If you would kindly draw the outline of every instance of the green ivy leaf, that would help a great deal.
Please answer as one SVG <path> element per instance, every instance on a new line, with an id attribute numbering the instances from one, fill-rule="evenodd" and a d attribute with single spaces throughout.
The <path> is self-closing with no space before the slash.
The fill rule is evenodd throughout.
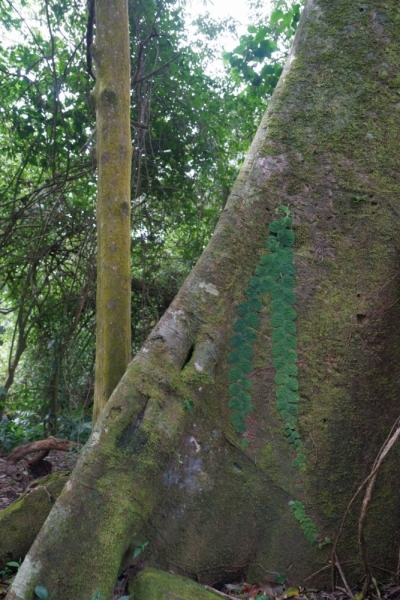
<path id="1" fill-rule="evenodd" d="M 243 373 L 251 373 L 253 370 L 252 365 L 250 361 L 246 359 L 241 359 L 239 363 L 237 364 L 238 368 L 240 368 Z"/>
<path id="2" fill-rule="evenodd" d="M 249 327 L 248 326 L 243 319 L 238 319 L 235 323 L 233 328 L 235 332 L 245 334 L 249 331 Z"/>
<path id="3" fill-rule="evenodd" d="M 277 260 L 280 265 L 281 266 L 287 264 L 292 263 L 294 254 L 292 249 L 290 248 L 281 248 L 276 251 L 275 255 Z"/>
<path id="4" fill-rule="evenodd" d="M 250 304 L 247 302 L 242 302 L 237 308 L 237 313 L 240 315 L 246 315 L 251 312 Z"/>
<path id="5" fill-rule="evenodd" d="M 250 305 L 252 310 L 256 312 L 260 312 L 261 311 L 263 306 L 261 301 L 258 297 L 251 300 L 250 301 Z"/>
<path id="6" fill-rule="evenodd" d="M 296 272 L 296 268 L 294 264 L 292 263 L 287 263 L 282 265 L 281 266 L 281 274 L 284 275 L 288 274 L 289 275 L 294 275 Z"/>
<path id="7" fill-rule="evenodd" d="M 284 375 L 295 377 L 298 375 L 298 369 L 297 365 L 290 363 L 289 364 L 285 364 L 282 368 L 278 370 L 278 372 L 283 374 Z"/>
<path id="8" fill-rule="evenodd" d="M 284 303 L 285 305 L 292 304 L 296 303 L 296 295 L 290 290 L 286 288 L 279 283 L 273 287 L 270 292 L 273 299 L 275 301 Z"/>
<path id="9" fill-rule="evenodd" d="M 279 243 L 275 236 L 274 237 L 270 236 L 267 240 L 266 245 L 266 249 L 271 251 L 274 252 L 280 247 Z"/>
<path id="10" fill-rule="evenodd" d="M 292 291 L 295 286 L 295 282 L 294 278 L 290 275 L 286 275 L 286 274 L 282 276 L 281 283 L 282 286 Z"/>
<path id="11" fill-rule="evenodd" d="M 237 364 L 241 357 L 240 353 L 238 349 L 236 349 L 229 354 L 227 359 L 229 364 Z"/>
<path id="12" fill-rule="evenodd" d="M 275 210 L 275 214 L 279 214 L 279 212 L 283 212 L 287 218 L 290 214 L 290 210 L 288 207 L 281 205 Z M 274 22 L 274 16 L 278 11 L 281 12 L 283 12 L 278 10 L 280 9 L 275 9 L 272 14 L 270 19 L 270 23 L 273 24 Z"/>
<path id="13" fill-rule="evenodd" d="M 255 289 L 251 287 L 248 287 L 245 292 L 245 294 L 250 301 L 255 300 L 253 299 L 258 299 L 258 295 Z M 250 304 L 249 305 L 249 309 L 252 310 Z"/>
<path id="14" fill-rule="evenodd" d="M 273 344 L 272 349 L 272 355 L 275 357 L 285 354 L 285 353 L 287 350 L 287 348 L 284 342 L 277 342 Z"/>
<path id="15" fill-rule="evenodd" d="M 288 377 L 287 380 L 284 385 L 290 390 L 296 392 L 297 392 L 299 388 L 299 385 L 298 380 L 292 377 Z"/>
<path id="16" fill-rule="evenodd" d="M 236 396 L 242 391 L 242 387 L 238 384 L 240 383 L 234 383 L 230 385 L 229 388 L 228 392 L 230 396 Z M 236 406 L 235 408 L 237 408 Z"/>
<path id="17" fill-rule="evenodd" d="M 270 285 L 269 280 L 271 280 L 273 285 L 273 283 L 272 278 L 268 277 L 268 278 L 253 277 L 250 282 L 250 285 L 256 290 L 258 294 L 263 295 L 271 288 L 271 283 Z"/>
<path id="18" fill-rule="evenodd" d="M 274 369 L 277 371 L 283 368 L 286 364 L 284 357 L 280 356 L 278 356 L 273 362 Z"/>
<path id="19" fill-rule="evenodd" d="M 276 388 L 276 397 L 281 400 L 283 400 L 287 403 L 295 403 L 299 402 L 299 396 L 285 385 L 282 385 Z M 287 410 L 289 410 L 287 406 Z"/>
<path id="20" fill-rule="evenodd" d="M 233 382 L 242 378 L 243 374 L 241 370 L 237 367 L 234 367 L 234 368 L 230 370 L 228 374 L 228 378 L 229 382 Z"/>
<path id="21" fill-rule="evenodd" d="M 258 266 L 255 270 L 255 274 L 259 276 L 260 277 L 267 277 L 268 275 L 268 271 L 267 267 L 263 266 Z"/>
<path id="22" fill-rule="evenodd" d="M 239 384 L 245 389 L 250 390 L 252 387 L 252 382 L 250 378 L 246 376 L 242 376 L 238 381 Z"/>
<path id="23" fill-rule="evenodd" d="M 289 415 L 297 415 L 298 413 L 298 408 L 297 404 L 292 403 L 294 404 L 289 404 L 286 409 Z"/>
<path id="24" fill-rule="evenodd" d="M 234 412 L 231 418 L 231 422 L 232 424 L 236 429 L 239 434 L 241 434 L 245 432 L 247 428 L 244 421 L 244 417 L 241 413 L 237 412 Z"/>
<path id="25" fill-rule="evenodd" d="M 257 329 L 259 325 L 260 321 L 259 317 L 255 312 L 251 312 L 246 315 L 244 319 L 247 324 L 248 325 L 254 329 Z"/>
<path id="26" fill-rule="evenodd" d="M 287 405 L 286 401 L 282 398 L 278 398 L 276 402 L 276 408 L 280 411 L 287 411 Z"/>
<path id="27" fill-rule="evenodd" d="M 244 334 L 234 334 L 231 339 L 230 346 L 234 348 L 240 348 L 243 344 L 247 343 L 252 344 L 254 343 L 256 339 L 256 335 L 255 331 L 249 328 L 247 332 Z"/>
<path id="28" fill-rule="evenodd" d="M 286 230 L 286 226 L 285 219 L 281 219 L 273 222 L 269 224 L 268 229 L 269 231 L 273 233 L 277 233 L 282 232 Z"/>
<path id="29" fill-rule="evenodd" d="M 268 270 L 271 266 L 274 267 L 279 265 L 279 261 L 276 252 L 272 253 L 271 253 L 263 255 L 260 260 L 260 265 L 265 267 Z M 268 272 L 263 275 L 268 275 Z"/>
<path id="30" fill-rule="evenodd" d="M 285 246 L 291 246 L 294 244 L 295 240 L 295 235 L 293 231 L 288 229 L 283 230 L 285 231 L 281 231 L 277 233 L 277 238 L 279 242 Z"/>
<path id="31" fill-rule="evenodd" d="M 284 316 L 284 314 L 277 312 L 279 313 L 274 313 L 271 319 L 271 325 L 276 328 L 284 326 L 286 323 L 287 322 Z"/>

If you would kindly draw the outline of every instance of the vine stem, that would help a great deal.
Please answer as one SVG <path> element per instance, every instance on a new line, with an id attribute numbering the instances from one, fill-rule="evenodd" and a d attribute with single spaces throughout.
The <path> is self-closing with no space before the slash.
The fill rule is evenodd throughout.
<path id="1" fill-rule="evenodd" d="M 363 589 L 363 597 L 367 589 L 371 578 L 369 566 L 367 561 L 364 534 L 364 523 L 368 506 L 370 502 L 375 484 L 378 472 L 383 461 L 388 454 L 400 435 L 400 415 L 393 425 L 384 443 L 381 447 L 373 464 L 371 472 L 358 488 L 348 504 L 332 549 L 332 565 L 336 566 L 337 558 L 336 550 L 343 531 L 345 522 L 352 506 L 354 502 L 364 487 L 368 484 L 361 507 L 361 512 L 358 527 L 358 541 L 360 548 L 360 552 L 366 573 L 366 579 Z"/>

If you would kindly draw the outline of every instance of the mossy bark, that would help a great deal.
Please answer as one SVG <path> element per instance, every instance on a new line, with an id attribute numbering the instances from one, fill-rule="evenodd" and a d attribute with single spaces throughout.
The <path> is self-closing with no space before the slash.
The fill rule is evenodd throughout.
<path id="1" fill-rule="evenodd" d="M 9 561 L 18 561 L 24 558 L 29 550 L 46 518 L 68 479 L 70 473 L 65 474 L 54 474 L 40 480 L 6 508 L 0 512 L 0 570 L 4 568 Z"/>
<path id="2" fill-rule="evenodd" d="M 261 577 L 264 569 L 287 574 L 296 582 L 327 564 L 330 549 L 310 547 L 287 504 L 291 500 L 301 500 L 323 536 L 334 538 L 351 494 L 365 477 L 400 408 L 398 388 L 400 323 L 399 285 L 400 141 L 400 12 L 397 0 L 366 0 L 362 5 L 348 0 L 307 0 L 288 63 L 207 249 L 170 307 L 130 366 L 107 404 L 69 482 L 37 538 L 10 591 L 8 600 L 31 600 L 34 585 L 58 586 L 58 598 L 82 600 L 99 589 L 109 598 L 124 552 L 128 550 L 127 561 L 133 561 L 129 545 L 136 536 L 150 542 L 141 558 L 151 565 L 176 571 L 203 582 L 231 580 L 234 576 Z M 301 474 L 290 466 L 292 458 L 277 410 L 271 352 L 270 300 L 266 297 L 255 349 L 252 398 L 255 412 L 248 417 L 247 449 L 230 425 L 227 357 L 237 308 L 266 244 L 267 226 L 279 205 L 289 205 L 294 219 L 299 369 L 300 396 L 299 427 L 307 456 L 306 471 Z M 372 563 L 391 569 L 398 556 L 399 494 L 397 467 L 399 451 L 395 449 L 380 474 L 367 528 L 367 544 Z M 356 513 L 352 513 L 338 552 L 342 563 L 357 561 Z M 193 412 L 184 409 L 190 399 L 194 404 Z M 329 578 L 329 571 L 322 571 L 319 579 Z"/>
<path id="3" fill-rule="evenodd" d="M 127 0 L 95 0 L 96 22 L 96 39 L 91 49 L 96 65 L 96 83 L 93 95 L 96 105 L 97 141 L 96 147 L 98 175 L 97 219 L 98 256 L 97 260 L 96 339 L 96 362 L 93 422 L 97 419 L 105 404 L 125 371 L 130 359 L 131 328 L 130 321 L 131 292 L 130 285 L 130 183 L 132 151 L 130 129 L 130 59 Z"/>

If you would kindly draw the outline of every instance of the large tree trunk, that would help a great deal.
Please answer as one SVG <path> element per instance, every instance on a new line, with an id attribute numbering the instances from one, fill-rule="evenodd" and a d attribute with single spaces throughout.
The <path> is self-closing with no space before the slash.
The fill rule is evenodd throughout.
<path id="1" fill-rule="evenodd" d="M 322 536 L 334 538 L 351 494 L 368 474 L 376 454 L 399 411 L 399 222 L 400 112 L 399 108 L 400 12 L 398 0 L 367 0 L 363 5 L 347 0 L 307 0 L 289 61 L 208 247 L 171 306 L 132 363 L 107 404 L 71 478 L 29 552 L 7 599 L 32 600 L 34 584 L 58 589 L 58 600 L 84 600 L 100 589 L 108 599 L 125 551 L 135 537 L 150 542 L 143 556 L 149 564 L 185 573 L 204 582 L 244 575 L 259 577 L 263 568 L 282 573 L 291 565 L 290 578 L 297 581 L 327 564 L 330 548 L 310 545 L 290 509 L 289 501 L 300 500 Z M 247 417 L 246 447 L 232 427 L 228 391 L 228 358 L 237 309 L 266 245 L 268 223 L 276 219 L 275 208 L 289 204 L 294 218 L 298 341 L 299 395 L 298 429 L 304 444 L 305 463 L 300 470 L 291 466 L 293 457 L 276 404 L 272 349 L 271 300 L 264 296 L 251 373 L 254 412 Z M 398 556 L 399 494 L 397 467 L 398 451 L 394 450 L 379 478 L 366 533 L 370 562 L 390 568 Z M 353 512 L 337 553 L 342 563 L 357 560 L 356 520 Z"/>

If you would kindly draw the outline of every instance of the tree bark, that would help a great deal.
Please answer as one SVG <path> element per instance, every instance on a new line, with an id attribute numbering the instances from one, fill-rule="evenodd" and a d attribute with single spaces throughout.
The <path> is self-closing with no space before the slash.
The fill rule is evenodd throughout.
<path id="1" fill-rule="evenodd" d="M 99 590 L 109 599 L 124 554 L 135 537 L 150 542 L 142 556 L 149 565 L 193 576 L 203 583 L 243 576 L 249 579 L 263 577 L 263 569 L 286 574 L 297 582 L 329 563 L 329 548 L 310 545 L 289 507 L 289 501 L 300 501 L 322 537 L 334 538 L 351 494 L 366 476 L 399 411 L 399 372 L 400 306 L 398 302 L 400 122 L 399 98 L 400 16 L 397 0 L 369 0 L 362 5 L 344 0 L 307 0 L 290 57 L 208 247 L 173 302 L 125 373 L 103 412 L 71 478 L 29 552 L 6 599 L 32 600 L 35 584 L 58 589 L 57 598 L 83 600 Z M 247 416 L 247 431 L 242 438 L 233 430 L 228 402 L 230 342 L 238 315 L 236 310 L 265 249 L 267 229 L 280 205 L 289 205 L 294 219 L 296 280 L 299 401 L 298 428 L 304 444 L 305 469 L 292 468 L 293 457 L 276 404 L 273 361 L 272 301 L 264 296 L 251 372 L 253 412 Z M 396 562 L 398 552 L 399 492 L 396 462 L 392 456 L 383 467 L 365 533 L 371 562 L 390 569 Z M 357 530 L 354 515 L 337 549 L 341 564 L 358 559 Z M 319 583 L 330 578 L 328 569 L 319 574 Z"/>
<path id="2" fill-rule="evenodd" d="M 130 129 L 130 59 L 127 0 L 96 0 L 96 38 L 91 50 L 95 61 L 96 71 L 96 83 L 93 95 L 96 103 L 98 185 L 97 218 L 98 254 L 97 265 L 97 293 L 96 316 L 97 326 L 95 384 L 93 419 L 94 424 L 112 392 L 124 373 L 129 362 L 131 349 L 130 304 L 130 191 L 131 157 L 132 151 Z"/>

